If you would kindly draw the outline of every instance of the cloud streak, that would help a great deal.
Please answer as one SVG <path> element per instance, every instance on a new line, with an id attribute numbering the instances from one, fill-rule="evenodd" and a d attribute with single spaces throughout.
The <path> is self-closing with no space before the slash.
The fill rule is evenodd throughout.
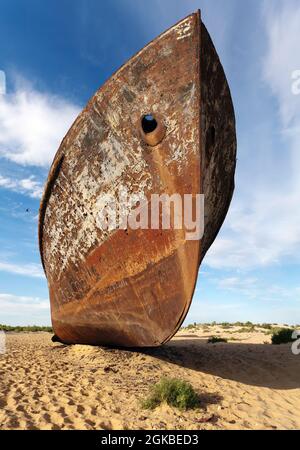
<path id="1" fill-rule="evenodd" d="M 31 263 L 29 264 L 16 264 L 3 261 L 0 261 L 0 271 L 1 271 L 18 275 L 26 276 L 36 278 L 43 278 L 45 277 L 44 273 L 40 264 Z"/>
<path id="2" fill-rule="evenodd" d="M 28 196 L 32 198 L 37 198 L 37 199 L 41 198 L 43 191 L 43 185 L 32 176 L 18 180 L 7 177 L 0 175 L 0 187 L 10 190 L 14 192 L 23 194 Z"/>
<path id="3" fill-rule="evenodd" d="M 7 309 L 11 309 L 15 310 L 16 306 L 29 309 L 28 308 L 36 310 L 49 310 L 49 301 L 46 299 L 42 299 L 38 297 L 20 296 L 4 293 L 0 293 L 0 299 L 1 309 L 4 305 Z"/>
<path id="4" fill-rule="evenodd" d="M 300 301 L 300 286 L 290 287 L 285 287 L 274 284 L 273 285 L 267 284 L 260 280 L 254 277 L 244 276 L 232 276 L 228 277 L 214 278 L 211 280 L 216 283 L 217 287 L 223 291 L 229 291 L 233 293 L 240 294 L 244 297 L 252 299 L 258 299 L 268 301 L 284 301 L 289 299 L 295 301 Z"/>

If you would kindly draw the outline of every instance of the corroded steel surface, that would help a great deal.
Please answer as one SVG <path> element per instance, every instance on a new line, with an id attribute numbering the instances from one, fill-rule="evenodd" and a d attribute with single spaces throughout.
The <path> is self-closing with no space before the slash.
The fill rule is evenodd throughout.
<path id="1" fill-rule="evenodd" d="M 150 43 L 123 66 L 98 90 L 78 117 L 65 137 L 53 161 L 40 209 L 39 234 L 41 256 L 49 286 L 52 321 L 55 334 L 66 343 L 85 343 L 130 346 L 152 346 L 161 344 L 170 338 L 182 323 L 191 302 L 200 262 L 216 235 L 225 217 L 232 195 L 236 153 L 234 115 L 229 91 L 223 70 L 208 34 L 201 22 L 200 13 L 195 13 L 183 20 Z M 143 193 L 149 200 L 151 194 L 206 193 L 206 230 L 202 241 L 187 241 L 184 230 L 125 230 L 103 231 L 96 226 L 99 209 L 98 199 L 104 194 L 117 194 L 119 186 L 127 187 L 128 193 Z M 149 112 L 159 117 L 162 125 L 157 141 L 145 142 L 141 129 L 141 117 Z"/>

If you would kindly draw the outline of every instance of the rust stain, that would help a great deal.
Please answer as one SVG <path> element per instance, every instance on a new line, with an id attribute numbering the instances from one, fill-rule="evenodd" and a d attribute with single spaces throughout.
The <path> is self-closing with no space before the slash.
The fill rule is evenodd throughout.
<path id="1" fill-rule="evenodd" d="M 49 287 L 53 328 L 55 333 L 63 342 L 129 346 L 155 346 L 167 341 L 176 331 L 184 319 L 192 299 L 200 263 L 218 232 L 227 212 L 233 192 L 236 155 L 235 119 L 230 93 L 224 72 L 210 37 L 197 12 L 184 19 L 154 40 L 127 62 L 98 90 L 78 117 L 63 140 L 56 154 L 49 175 L 40 209 L 39 230 L 40 251 Z M 205 231 L 202 241 L 189 241 L 185 239 L 184 230 L 122 230 L 104 231 L 97 227 L 98 199 L 106 195 L 116 196 L 120 186 L 126 187 L 128 194 L 143 194 L 149 201 L 152 193 L 205 194 Z M 145 134 L 141 119 L 150 113 L 157 122 L 157 128 Z"/>

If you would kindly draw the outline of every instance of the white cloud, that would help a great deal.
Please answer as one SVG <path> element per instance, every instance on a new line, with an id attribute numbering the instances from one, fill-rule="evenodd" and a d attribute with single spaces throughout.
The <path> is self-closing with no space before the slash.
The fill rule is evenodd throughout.
<path id="1" fill-rule="evenodd" d="M 238 289 L 255 285 L 255 284 L 257 280 L 254 278 L 242 278 L 235 276 L 231 277 L 227 277 L 223 278 L 217 280 L 218 284 L 218 286 L 222 288 L 223 289 L 230 289 L 228 290 L 234 289 Z"/>
<path id="2" fill-rule="evenodd" d="M 260 299 L 270 301 L 287 300 L 300 301 L 300 286 L 292 287 L 291 286 L 285 287 L 274 284 L 266 283 L 264 281 L 254 277 L 240 276 L 235 275 L 235 276 L 216 278 L 212 279 L 219 289 L 235 293 L 240 294 L 244 297 L 252 299 Z"/>
<path id="3" fill-rule="evenodd" d="M 43 187 L 41 183 L 36 180 L 34 176 L 30 176 L 29 178 L 19 179 L 21 180 L 14 179 L 0 175 L 0 186 L 9 190 L 29 196 L 33 198 L 41 198 L 43 191 Z"/>
<path id="4" fill-rule="evenodd" d="M 15 93 L 0 96 L 0 155 L 19 164 L 27 165 L 46 166 L 50 164 L 57 149 L 64 136 L 79 112 L 79 107 L 60 97 L 36 91 L 23 81 L 16 89 Z"/>
<path id="5" fill-rule="evenodd" d="M 270 110 L 266 109 L 266 120 L 269 124 L 260 135 L 255 135 L 256 145 L 251 142 L 243 142 L 248 148 L 246 153 L 252 155 L 251 165 L 247 173 L 247 179 L 242 179 L 226 221 L 221 233 L 208 254 L 205 263 L 214 268 L 252 268 L 272 265 L 280 263 L 287 259 L 292 262 L 299 262 L 300 250 L 300 178 L 298 173 L 300 165 L 300 97 L 292 94 L 292 72 L 300 67 L 299 37 L 300 27 L 300 5 L 298 1 L 285 2 L 281 1 L 274 5 L 267 2 L 263 13 L 266 29 L 267 48 L 262 69 L 263 80 L 277 102 L 279 123 L 274 118 L 274 106 L 270 105 Z M 262 157 L 266 160 L 264 172 L 261 166 Z M 252 152 L 256 148 L 256 155 Z"/>
<path id="6" fill-rule="evenodd" d="M 223 232 L 213 245 L 204 262 L 214 268 L 238 268 L 242 269 L 277 264 L 287 257 L 292 261 L 299 261 L 300 243 L 300 210 L 299 206 L 300 192 L 295 185 L 290 188 L 287 181 L 282 180 L 278 186 L 284 192 L 278 192 L 278 188 L 266 185 L 263 190 L 259 189 L 247 197 L 238 197 L 230 211 Z M 290 189 L 294 189 L 292 193 Z"/>
<path id="7" fill-rule="evenodd" d="M 293 93 L 294 76 L 300 68 L 299 36 L 300 24 L 300 5 L 298 0 L 291 0 L 288 2 L 282 0 L 274 4 L 270 5 L 270 1 L 265 3 L 264 16 L 266 22 L 268 41 L 268 51 L 264 63 L 264 74 L 265 78 L 279 102 L 279 109 L 282 122 L 285 127 L 292 126 L 296 120 L 299 126 L 300 98 Z"/>
<path id="8" fill-rule="evenodd" d="M 39 264 L 32 263 L 28 264 L 16 264 L 3 261 L 0 261 L 0 271 L 2 271 L 19 275 L 27 276 L 37 278 L 44 278 L 45 276 L 41 265 Z"/>
<path id="9" fill-rule="evenodd" d="M 4 293 L 0 293 L 1 324 L 2 323 L 9 325 L 46 325 L 50 323 L 50 311 L 49 300 L 36 297 L 20 296 Z"/>
<path id="10" fill-rule="evenodd" d="M 21 296 L 11 295 L 13 294 L 0 293 L 0 297 L 1 313 L 4 306 L 8 309 L 12 309 L 15 310 L 16 306 L 24 308 L 39 309 L 37 310 L 44 309 L 49 309 L 49 300 L 42 299 L 38 297 Z"/>

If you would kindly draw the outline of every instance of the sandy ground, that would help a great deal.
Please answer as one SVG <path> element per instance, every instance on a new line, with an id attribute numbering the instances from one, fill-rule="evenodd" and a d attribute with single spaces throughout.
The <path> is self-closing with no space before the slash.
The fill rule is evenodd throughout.
<path id="1" fill-rule="evenodd" d="M 52 343 L 50 333 L 7 333 L 7 353 L 0 356 L 0 429 L 7 429 L 300 429 L 300 356 L 293 355 L 289 345 L 276 346 L 263 344 L 271 339 L 264 332 L 238 333 L 234 329 L 200 328 L 192 332 L 183 330 L 168 344 L 160 348 L 143 351 L 131 351 L 78 345 L 70 346 Z M 178 377 L 190 381 L 199 394 L 202 407 L 197 410 L 182 412 L 163 404 L 153 411 L 143 410 L 139 403 L 153 383 L 159 381 L 162 376 Z M 207 344 L 207 336 L 215 334 L 236 339 L 229 343 Z"/>

